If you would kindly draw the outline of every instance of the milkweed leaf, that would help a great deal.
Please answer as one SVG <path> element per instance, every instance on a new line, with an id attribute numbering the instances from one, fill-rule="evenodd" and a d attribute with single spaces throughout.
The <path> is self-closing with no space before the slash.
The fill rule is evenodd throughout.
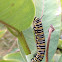
<path id="1" fill-rule="evenodd" d="M 33 20 L 35 14 L 35 10 L 34 5 L 32 1 L 33 0 L 0 0 L 0 23 L 2 23 L 10 27 L 12 27 L 20 31 L 21 31 L 28 28 L 31 24 Z"/>

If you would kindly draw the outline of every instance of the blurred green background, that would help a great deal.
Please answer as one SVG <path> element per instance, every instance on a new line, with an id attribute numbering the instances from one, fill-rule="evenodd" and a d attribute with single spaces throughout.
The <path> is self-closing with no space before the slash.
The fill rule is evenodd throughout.
<path id="1" fill-rule="evenodd" d="M 5 26 L 5 25 L 0 24 L 0 59 L 4 58 L 2 57 L 9 53 L 18 52 L 19 50 L 17 43 L 17 38 L 10 33 Z M 61 17 L 61 29 L 58 43 L 56 51 L 53 57 L 52 62 L 59 62 L 60 57 L 62 53 L 62 15 Z M 60 11 L 59 10 L 59 12 L 60 12 Z M 40 13 L 40 12 L 39 11 L 39 13 Z M 38 15 L 38 14 L 37 13 L 37 15 Z M 39 16 L 40 16 L 40 15 L 39 14 Z"/>

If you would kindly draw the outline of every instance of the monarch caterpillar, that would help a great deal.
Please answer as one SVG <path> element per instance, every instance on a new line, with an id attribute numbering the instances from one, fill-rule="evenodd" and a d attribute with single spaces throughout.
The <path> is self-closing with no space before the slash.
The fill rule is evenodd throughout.
<path id="1" fill-rule="evenodd" d="M 37 53 L 35 57 L 30 61 L 33 62 L 38 62 L 42 61 L 43 57 L 44 57 L 45 49 L 45 39 L 43 29 L 41 19 L 40 19 L 36 17 L 35 16 L 33 23 L 33 27 L 36 40 Z"/>

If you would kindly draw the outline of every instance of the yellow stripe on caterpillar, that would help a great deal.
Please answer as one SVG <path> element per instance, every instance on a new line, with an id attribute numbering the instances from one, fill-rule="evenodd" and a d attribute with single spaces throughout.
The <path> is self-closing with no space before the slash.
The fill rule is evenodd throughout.
<path id="1" fill-rule="evenodd" d="M 44 52 L 46 50 L 44 49 L 37 49 L 37 51 L 41 51 Z"/>
<path id="2" fill-rule="evenodd" d="M 45 38 L 44 36 L 43 38 L 39 38 L 39 40 L 44 40 Z"/>

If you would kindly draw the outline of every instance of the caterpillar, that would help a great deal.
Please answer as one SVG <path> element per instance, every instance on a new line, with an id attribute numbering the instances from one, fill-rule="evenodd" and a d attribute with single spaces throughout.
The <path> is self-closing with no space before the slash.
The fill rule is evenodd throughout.
<path id="1" fill-rule="evenodd" d="M 43 57 L 44 57 L 45 49 L 45 38 L 43 28 L 42 24 L 41 19 L 40 19 L 36 17 L 35 16 L 33 23 L 33 27 L 35 36 L 36 42 L 37 52 L 36 56 L 32 59 L 31 58 L 31 62 L 38 62 L 42 61 Z"/>

